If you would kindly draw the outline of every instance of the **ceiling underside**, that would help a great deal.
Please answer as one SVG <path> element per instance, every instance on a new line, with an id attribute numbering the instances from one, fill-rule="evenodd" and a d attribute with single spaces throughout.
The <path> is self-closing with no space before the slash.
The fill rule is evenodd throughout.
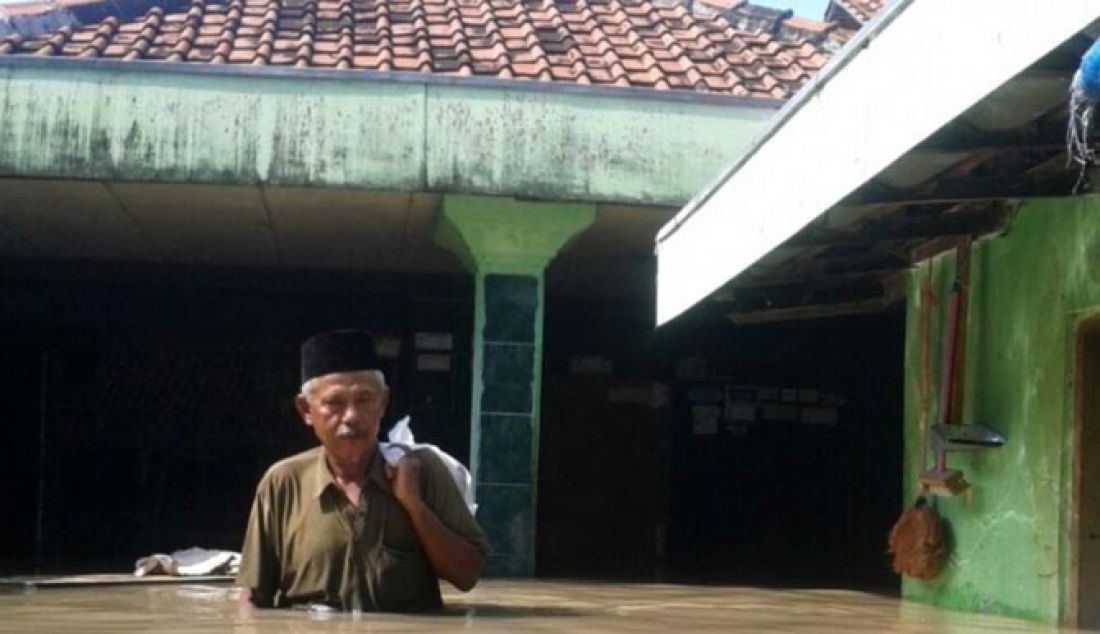
<path id="1" fill-rule="evenodd" d="M 1078 185 L 1079 169 L 1067 166 L 1065 135 L 1068 117 L 1068 88 L 1077 64 L 1093 39 L 1079 34 L 948 124 L 742 274 L 711 296 L 734 323 L 745 324 L 881 311 L 903 297 L 903 272 L 916 263 L 958 245 L 960 241 L 993 234 L 1006 227 L 1011 211 L 1021 198 L 1069 196 L 1093 189 L 1088 179 Z"/>
<path id="2" fill-rule="evenodd" d="M 758 323 L 883 310 L 901 297 L 902 274 L 915 263 L 956 246 L 960 240 L 993 234 L 1005 227 L 1014 204 L 1023 197 L 1073 195 L 1078 170 L 1066 166 L 1065 141 L 1068 84 L 1091 38 L 1079 34 L 940 130 L 712 296 L 735 323 Z M 111 262 L 138 270 L 146 263 L 269 271 L 377 271 L 462 275 L 459 260 L 433 243 L 432 234 L 439 203 L 439 194 L 248 186 L 215 186 L 148 183 L 0 178 L 0 260 L 8 262 Z M 594 296 L 652 296 L 654 274 L 653 237 L 676 210 L 658 207 L 600 205 L 595 223 L 565 247 L 546 271 L 549 291 Z M 1087 179 L 1076 191 L 1091 191 Z"/>
<path id="3" fill-rule="evenodd" d="M 433 243 L 433 230 L 440 203 L 439 194 L 248 186 L 224 186 L 15 178 L 0 178 L 0 259 L 9 271 L 27 271 L 26 263 L 69 265 L 67 271 L 80 271 L 79 263 L 106 263 L 132 274 L 152 265 L 287 272 L 381 272 L 452 275 L 464 274 L 459 259 Z M 652 240 L 659 227 L 675 213 L 672 208 L 599 205 L 595 223 L 563 249 L 547 271 L 548 286 L 552 292 L 618 296 L 651 293 L 653 274 Z"/>

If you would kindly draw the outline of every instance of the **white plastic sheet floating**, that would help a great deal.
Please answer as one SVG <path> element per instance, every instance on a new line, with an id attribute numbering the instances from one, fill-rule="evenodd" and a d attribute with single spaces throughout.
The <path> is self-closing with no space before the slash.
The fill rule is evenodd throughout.
<path id="1" fill-rule="evenodd" d="M 134 576 L 139 577 L 156 575 L 183 576 L 234 575 L 238 572 L 241 558 L 239 553 L 231 551 L 206 549 L 195 547 L 174 551 L 169 554 L 157 553 L 138 559 L 135 563 Z"/>

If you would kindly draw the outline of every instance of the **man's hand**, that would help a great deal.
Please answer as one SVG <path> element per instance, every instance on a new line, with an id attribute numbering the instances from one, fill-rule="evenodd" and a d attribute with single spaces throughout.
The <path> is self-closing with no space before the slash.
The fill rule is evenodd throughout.
<path id="1" fill-rule="evenodd" d="M 385 473 L 391 482 L 394 496 L 402 506 L 408 509 L 420 501 L 420 464 L 419 459 L 407 453 L 396 465 L 385 464 Z"/>
<path id="2" fill-rule="evenodd" d="M 404 509 L 427 557 L 437 577 L 447 580 L 460 590 L 468 591 L 477 583 L 484 558 L 482 552 L 473 544 L 444 525 L 422 499 L 420 493 L 420 460 L 407 451 L 405 456 L 394 467 L 386 463 L 385 472 L 391 483 L 394 496 Z"/>

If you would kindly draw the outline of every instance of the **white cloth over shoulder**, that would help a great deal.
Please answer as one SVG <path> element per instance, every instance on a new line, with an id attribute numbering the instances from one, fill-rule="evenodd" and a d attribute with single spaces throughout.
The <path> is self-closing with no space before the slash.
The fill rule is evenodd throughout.
<path id="1" fill-rule="evenodd" d="M 386 462 L 394 466 L 405 454 L 405 449 L 425 449 L 434 452 L 441 461 L 445 465 L 456 484 L 471 514 L 475 514 L 477 508 L 471 474 L 465 465 L 435 445 L 423 443 L 416 443 L 409 424 L 409 417 L 406 416 L 395 424 L 388 434 L 388 442 L 380 442 L 379 447 Z"/>

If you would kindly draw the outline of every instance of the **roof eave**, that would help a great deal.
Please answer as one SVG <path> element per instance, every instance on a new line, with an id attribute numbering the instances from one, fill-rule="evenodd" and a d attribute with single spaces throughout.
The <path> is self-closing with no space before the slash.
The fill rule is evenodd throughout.
<path id="1" fill-rule="evenodd" d="M 714 92 L 584 84 L 566 81 L 538 81 L 402 71 L 381 71 L 362 69 L 297 68 L 291 66 L 187 63 L 144 60 L 126 61 L 100 58 L 44 57 L 21 55 L 0 55 L 0 69 L 9 68 L 70 70 L 95 70 L 127 74 L 155 73 L 213 77 L 253 77 L 352 82 L 372 82 L 409 85 L 416 84 L 427 86 L 457 86 L 526 92 L 582 95 L 596 97 L 600 96 L 685 103 L 726 105 L 741 108 L 777 110 L 786 102 L 782 99 L 763 97 L 748 97 Z"/>
<path id="2" fill-rule="evenodd" d="M 1046 53 L 1100 17 L 1100 8 L 1087 0 L 1067 1 L 1060 11 L 1037 15 L 1031 2 L 1020 0 L 983 0 L 961 5 L 950 0 L 926 0 L 920 3 L 901 0 L 880 13 L 817 78 L 778 113 L 774 121 L 722 175 L 695 197 L 658 235 L 657 322 L 664 324 L 736 276 L 942 126 Z M 939 46 L 927 46 L 927 33 L 938 30 Z M 914 46 L 921 46 L 921 66 L 912 65 Z M 808 168 L 791 172 L 792 161 Z M 987 28 L 976 32 L 972 25 L 981 21 Z M 955 16 L 946 24 L 941 17 L 949 12 Z"/>

